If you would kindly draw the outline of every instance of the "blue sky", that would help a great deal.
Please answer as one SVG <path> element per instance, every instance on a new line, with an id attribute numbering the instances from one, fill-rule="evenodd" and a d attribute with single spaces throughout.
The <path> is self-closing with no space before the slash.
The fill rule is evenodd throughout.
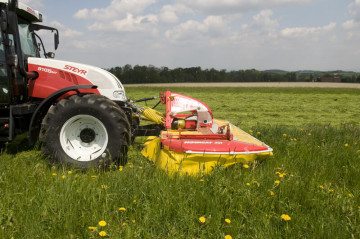
<path id="1" fill-rule="evenodd" d="M 153 65 L 158 67 L 165 66 L 172 68 L 198 66 L 209 68 L 232 70 L 255 68 L 261 70 L 272 69 L 295 70 L 349 70 L 360 71 L 360 0 L 213 0 L 77 0 L 73 1 L 67 0 L 58 1 L 52 0 L 23 0 L 23 2 L 44 14 L 44 24 L 56 27 L 60 30 L 60 45 L 55 58 L 89 64 L 105 68 L 127 65 Z"/>

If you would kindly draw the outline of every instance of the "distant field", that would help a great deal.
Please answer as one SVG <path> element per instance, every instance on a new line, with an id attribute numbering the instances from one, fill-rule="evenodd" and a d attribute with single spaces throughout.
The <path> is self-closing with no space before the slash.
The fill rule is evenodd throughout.
<path id="1" fill-rule="evenodd" d="M 205 238 L 223 238 L 227 235 L 236 238 L 360 238 L 360 114 L 359 110 L 360 90 L 355 88 L 247 87 L 139 87 L 125 86 L 128 98 L 137 99 L 153 96 L 168 88 L 172 90 L 201 100 L 212 109 L 215 117 L 228 120 L 259 138 L 274 149 L 274 157 L 261 164 L 257 163 L 247 168 L 241 165 L 225 169 L 220 166 L 212 174 L 195 177 L 178 176 L 170 177 L 140 155 L 142 137 L 129 150 L 129 164 L 122 169 L 115 165 L 108 170 L 92 169 L 85 172 L 49 164 L 38 149 L 28 149 L 21 138 L 9 145 L 0 158 L 0 238 L 100 238 L 100 231 L 106 232 L 105 238 Z M 157 100 L 147 103 L 152 107 Z"/>
<path id="2" fill-rule="evenodd" d="M 360 88 L 360 84 L 354 83 L 339 83 L 305 82 L 220 82 L 215 83 L 172 83 L 150 84 L 128 84 L 124 87 L 136 87 L 140 86 L 159 87 L 309 87 L 332 88 Z"/>

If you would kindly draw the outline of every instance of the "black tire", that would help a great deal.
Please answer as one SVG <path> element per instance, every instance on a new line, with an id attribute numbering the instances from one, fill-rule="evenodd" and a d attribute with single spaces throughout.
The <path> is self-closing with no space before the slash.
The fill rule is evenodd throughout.
<path id="1" fill-rule="evenodd" d="M 62 99 L 55 105 L 51 107 L 42 122 L 40 136 L 40 140 L 43 145 L 43 150 L 46 155 L 49 155 L 52 160 L 56 162 L 70 165 L 77 168 L 85 168 L 109 165 L 114 161 L 123 165 L 127 162 L 127 153 L 130 142 L 130 126 L 127 117 L 121 108 L 114 102 L 103 96 L 94 94 L 89 94 L 82 96 L 74 95 L 66 99 Z"/>

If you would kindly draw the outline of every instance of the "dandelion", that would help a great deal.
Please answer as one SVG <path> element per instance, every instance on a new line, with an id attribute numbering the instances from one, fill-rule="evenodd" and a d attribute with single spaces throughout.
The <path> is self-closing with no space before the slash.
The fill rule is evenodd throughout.
<path id="1" fill-rule="evenodd" d="M 290 216 L 286 214 L 282 214 L 281 217 L 283 220 L 287 221 L 291 220 L 291 217 Z"/>
<path id="2" fill-rule="evenodd" d="M 350 197 L 351 199 L 353 196 L 351 193 L 347 195 Z"/>
<path id="3" fill-rule="evenodd" d="M 245 168 L 249 168 L 249 165 L 245 164 L 242 166 Z"/>
<path id="4" fill-rule="evenodd" d="M 274 196 L 275 193 L 272 191 L 270 191 L 270 195 L 273 196 Z"/>
<path id="5" fill-rule="evenodd" d="M 121 224 L 123 225 L 121 226 L 126 226 L 128 224 L 125 222 Z"/>
<path id="6" fill-rule="evenodd" d="M 92 226 L 89 227 L 87 228 L 93 231 L 97 230 L 97 227 L 90 227 Z"/>
<path id="7" fill-rule="evenodd" d="M 280 176 L 278 177 L 282 178 L 287 175 L 284 173 L 278 175 Z"/>
<path id="8" fill-rule="evenodd" d="M 119 171 L 122 171 L 123 170 L 123 166 L 120 166 L 119 169 Z"/>
<path id="9" fill-rule="evenodd" d="M 98 176 L 92 175 L 91 178 L 96 178 Z"/>
<path id="10" fill-rule="evenodd" d="M 103 189 L 107 189 L 108 187 L 109 186 L 102 184 L 104 185 L 101 185 L 102 190 Z"/>
<path id="11" fill-rule="evenodd" d="M 251 130 L 249 130 L 249 133 L 253 133 L 253 131 Z"/>
<path id="12" fill-rule="evenodd" d="M 135 200 L 133 200 L 134 205 L 137 201 Z"/>
<path id="13" fill-rule="evenodd" d="M 286 137 L 287 135 L 288 134 L 283 134 L 283 137 Z"/>
<path id="14" fill-rule="evenodd" d="M 137 220 L 132 220 L 133 225 L 136 221 Z"/>
<path id="15" fill-rule="evenodd" d="M 52 173 L 52 176 L 56 176 L 57 174 L 56 173 Z"/>
<path id="16" fill-rule="evenodd" d="M 102 222 L 101 220 L 98 224 L 102 227 L 106 226 L 107 223 L 106 222 L 102 220 Z"/>
<path id="17" fill-rule="evenodd" d="M 68 171 L 68 174 L 72 174 L 72 171 Z"/>
<path id="18" fill-rule="evenodd" d="M 322 185 L 318 186 L 322 189 L 325 187 Z"/>
<path id="19" fill-rule="evenodd" d="M 200 182 L 204 182 L 204 179 L 200 179 Z"/>
<path id="20" fill-rule="evenodd" d="M 246 183 L 246 186 L 250 186 L 251 184 L 250 183 Z"/>
<path id="21" fill-rule="evenodd" d="M 253 181 L 254 185 L 255 184 L 259 183 L 257 181 Z"/>
<path id="22" fill-rule="evenodd" d="M 119 211 L 126 211 L 126 208 L 122 207 L 121 208 L 120 206 Z"/>
<path id="23" fill-rule="evenodd" d="M 293 138 L 293 141 L 297 141 L 297 139 L 295 138 Z"/>
<path id="24" fill-rule="evenodd" d="M 225 239 L 231 239 L 233 238 L 229 235 L 227 235 L 226 234 Z"/>
<path id="25" fill-rule="evenodd" d="M 257 135 L 261 135 L 261 132 L 257 132 Z"/>
<path id="26" fill-rule="evenodd" d="M 276 184 L 280 184 L 280 181 L 278 180 L 275 181 Z"/>
<path id="27" fill-rule="evenodd" d="M 67 177 L 64 175 L 62 175 L 62 179 L 65 179 Z"/>
<path id="28" fill-rule="evenodd" d="M 231 222 L 231 220 L 226 218 L 225 221 L 226 223 L 230 224 Z"/>
<path id="29" fill-rule="evenodd" d="M 346 142 L 345 147 L 348 147 L 348 144 Z"/>
<path id="30" fill-rule="evenodd" d="M 200 217 L 199 220 L 201 223 L 205 223 L 206 221 L 205 217 Z"/>
<path id="31" fill-rule="evenodd" d="M 308 136 L 311 136 L 313 134 L 309 133 L 308 132 Z"/>
<path id="32" fill-rule="evenodd" d="M 99 234 L 102 238 L 103 237 L 107 235 L 108 234 L 104 231 L 100 231 Z"/>
<path id="33" fill-rule="evenodd" d="M 334 192 L 334 189 L 329 189 L 329 192 Z"/>
<path id="34" fill-rule="evenodd" d="M 274 173 L 277 175 L 278 175 L 282 174 L 279 172 Z"/>

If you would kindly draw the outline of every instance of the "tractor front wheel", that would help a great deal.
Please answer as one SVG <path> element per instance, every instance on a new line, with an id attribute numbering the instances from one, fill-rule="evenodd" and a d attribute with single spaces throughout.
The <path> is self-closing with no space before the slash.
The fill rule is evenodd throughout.
<path id="1" fill-rule="evenodd" d="M 40 138 L 43 144 L 44 153 L 57 162 L 68 164 L 78 168 L 87 168 L 91 166 L 109 165 L 112 162 L 118 162 L 122 165 L 126 163 L 126 156 L 130 141 L 130 126 L 126 116 L 122 109 L 115 103 L 103 96 L 92 94 L 81 96 L 75 95 L 61 100 L 55 105 L 50 108 L 42 123 Z"/>

